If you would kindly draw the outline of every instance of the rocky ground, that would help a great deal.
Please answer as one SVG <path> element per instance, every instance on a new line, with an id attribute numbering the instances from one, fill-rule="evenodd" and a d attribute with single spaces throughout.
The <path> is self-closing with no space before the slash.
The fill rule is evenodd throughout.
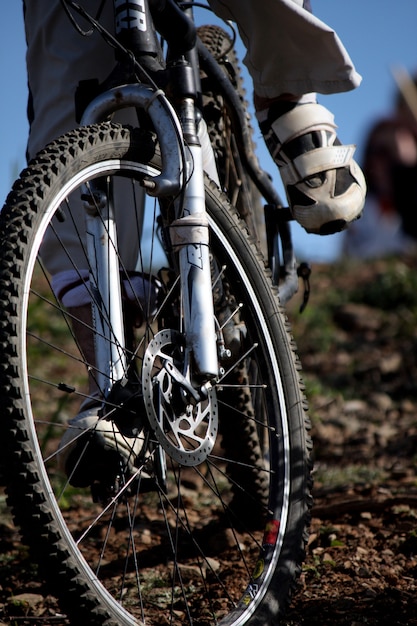
<path id="1" fill-rule="evenodd" d="M 307 559 L 299 588 L 288 616 L 287 626 L 340 624 L 354 626 L 369 624 L 417 625 L 417 483 L 416 474 L 417 446 L 417 294 L 416 259 L 409 259 L 340 266 L 312 268 L 310 305 L 301 316 L 295 310 L 295 302 L 291 308 L 291 317 L 303 364 L 312 420 L 315 451 L 315 501 Z"/>
<path id="2" fill-rule="evenodd" d="M 388 624 L 405 626 L 417 623 L 417 290 L 416 259 L 394 260 L 360 264 L 313 267 L 310 303 L 302 315 L 297 312 L 301 297 L 296 296 L 288 309 L 302 361 L 311 415 L 315 454 L 315 499 L 307 557 L 298 588 L 285 621 L 286 626 L 313 625 L 328 626 L 336 624 L 355 626 Z M 30 562 L 26 547 L 21 545 L 2 498 L 0 512 L 0 624 L 68 625 L 55 600 L 38 579 L 36 569 Z"/>

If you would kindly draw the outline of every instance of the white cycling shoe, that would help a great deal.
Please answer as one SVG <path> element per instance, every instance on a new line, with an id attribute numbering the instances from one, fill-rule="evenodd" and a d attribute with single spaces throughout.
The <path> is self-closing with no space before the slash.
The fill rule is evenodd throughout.
<path id="1" fill-rule="evenodd" d="M 279 168 L 293 216 L 309 233 L 325 235 L 341 231 L 351 222 L 360 217 L 364 204 L 366 192 L 366 184 L 362 171 L 352 157 L 355 151 L 355 145 L 341 145 L 336 134 L 333 114 L 324 107 L 316 103 L 307 103 L 294 105 L 291 110 L 274 118 L 274 104 L 270 109 L 267 121 L 260 124 L 268 149 Z"/>
<path id="2" fill-rule="evenodd" d="M 70 484 L 76 487 L 87 487 L 96 483 L 111 484 L 116 476 L 127 472 L 131 475 L 137 470 L 135 464 L 137 457 L 141 452 L 145 441 L 141 436 L 129 438 L 122 435 L 114 422 L 98 417 L 99 407 L 96 406 L 82 411 L 68 423 L 68 427 L 63 436 L 58 449 L 58 465 L 66 474 Z"/>

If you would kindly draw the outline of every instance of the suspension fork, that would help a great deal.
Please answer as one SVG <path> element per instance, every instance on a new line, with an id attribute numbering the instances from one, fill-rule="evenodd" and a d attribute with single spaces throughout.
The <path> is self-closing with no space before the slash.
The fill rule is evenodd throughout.
<path id="1" fill-rule="evenodd" d="M 87 238 L 87 252 L 89 262 L 93 320 L 95 331 L 95 348 L 97 368 L 96 376 L 98 386 L 103 397 L 107 397 L 114 383 L 125 378 L 127 370 L 125 351 L 125 335 L 122 308 L 116 222 L 117 198 L 113 198 L 111 185 L 105 188 L 98 178 L 90 182 L 83 190 Z M 163 165 L 160 175 L 145 177 L 142 184 L 150 195 L 158 196 L 176 196 L 183 186 L 185 166 L 181 157 L 185 149 L 180 141 L 181 131 L 175 113 L 162 95 L 155 97 L 154 91 L 142 85 L 134 84 L 108 90 L 93 100 L 84 112 L 81 125 L 91 125 L 105 120 L 118 110 L 133 107 L 145 110 L 150 117 L 159 139 Z M 144 189 L 142 200 L 144 203 L 145 195 Z"/>
<path id="2" fill-rule="evenodd" d="M 161 174 L 143 181 L 148 193 L 157 196 L 171 196 L 177 194 L 184 185 L 183 180 L 187 179 L 184 193 L 183 212 L 170 227 L 173 244 L 178 252 L 183 297 L 184 327 L 187 349 L 192 352 L 199 379 L 205 382 L 218 376 L 218 366 L 213 304 L 207 296 L 212 290 L 209 247 L 209 230 L 205 204 L 203 156 L 199 138 L 196 131 L 195 110 L 192 99 L 184 99 L 182 106 L 182 123 L 188 144 L 186 149 L 178 146 L 178 129 L 174 122 L 175 118 L 166 115 L 166 107 L 161 107 L 149 89 L 139 85 L 131 85 L 106 92 L 93 101 L 83 116 L 82 124 L 91 124 L 105 118 L 113 111 L 133 105 L 146 110 L 150 115 L 161 145 L 163 166 Z M 127 366 L 124 351 L 125 337 L 121 305 L 119 266 L 117 251 L 113 243 L 117 241 L 115 210 L 110 190 L 105 191 L 93 181 L 84 195 L 91 200 L 85 203 L 87 231 L 87 249 L 90 263 L 93 317 L 96 331 L 96 358 L 99 365 L 97 374 L 99 388 L 105 398 L 108 394 L 113 384 L 125 377 Z M 182 163 L 180 156 L 185 150 L 186 164 Z"/>
<path id="3" fill-rule="evenodd" d="M 101 185 L 93 181 L 85 195 L 84 207 L 86 212 L 86 237 L 90 271 L 90 288 L 92 300 L 92 319 L 95 330 L 94 336 L 97 370 L 95 375 L 99 390 L 104 398 L 108 396 L 114 383 L 121 380 L 126 376 L 127 366 L 125 351 L 125 334 L 122 310 L 122 300 L 119 261 L 117 251 L 117 238 L 116 219 L 113 192 L 112 186 L 102 190 Z"/>
<path id="4" fill-rule="evenodd" d="M 187 179 L 181 215 L 170 225 L 171 241 L 175 250 L 179 252 L 179 262 L 183 300 L 184 326 L 187 348 L 192 354 L 198 377 L 203 381 L 212 380 L 218 376 L 217 340 L 215 329 L 213 299 L 207 295 L 212 293 L 212 283 L 210 261 L 208 217 L 206 211 L 202 146 L 197 133 L 196 112 L 193 97 L 184 97 L 181 102 L 179 114 L 184 136 L 187 146 Z"/>

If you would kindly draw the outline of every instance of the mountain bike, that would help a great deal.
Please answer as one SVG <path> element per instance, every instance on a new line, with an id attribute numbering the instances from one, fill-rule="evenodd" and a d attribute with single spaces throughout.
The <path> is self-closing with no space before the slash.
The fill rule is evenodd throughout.
<path id="1" fill-rule="evenodd" d="M 286 608 L 303 560 L 311 503 L 311 445 L 299 362 L 282 305 L 295 293 L 298 280 L 286 210 L 255 157 L 250 123 L 232 39 L 221 27 L 203 26 L 196 30 L 192 3 L 115 1 L 116 16 L 140 16 L 148 25 L 144 37 L 152 51 L 136 48 L 120 18 L 113 36 L 75 2 L 62 3 L 75 27 L 80 14 L 116 49 L 117 64 L 104 85 L 83 84 L 79 97 L 82 114 L 80 127 L 52 142 L 31 161 L 14 186 L 0 215 L 0 345 L 1 438 L 4 443 L 8 500 L 25 542 L 72 622 L 111 626 L 175 624 L 211 625 L 277 624 Z M 83 307 L 65 307 L 57 296 L 44 262 L 44 247 L 50 241 L 67 260 L 89 302 Z M 99 418 L 93 430 L 83 431 L 69 470 L 60 464 L 60 442 L 81 406 L 94 406 Z M 90 462 L 95 437 L 104 426 L 115 457 L 111 467 Z M 111 121 L 116 111 L 133 109 L 138 123 L 130 126 Z M 118 234 L 125 219 L 133 245 L 126 251 Z M 77 253 L 64 242 L 67 227 L 78 235 Z M 93 351 L 86 350 L 81 336 L 93 338 Z"/>

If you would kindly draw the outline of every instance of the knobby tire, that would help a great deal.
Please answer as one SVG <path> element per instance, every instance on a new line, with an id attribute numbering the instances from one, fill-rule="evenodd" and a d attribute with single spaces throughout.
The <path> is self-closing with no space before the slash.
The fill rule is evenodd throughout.
<path id="1" fill-rule="evenodd" d="M 68 419 L 74 416 L 86 395 L 85 363 L 76 349 L 71 331 L 74 321 L 51 294 L 49 277 L 38 255 L 48 224 L 70 220 L 71 202 L 81 184 L 97 178 L 112 182 L 120 177 L 135 188 L 146 174 L 157 175 L 160 165 L 155 136 L 140 130 L 107 123 L 76 130 L 51 144 L 29 165 L 15 185 L 0 216 L 0 345 L 1 437 L 5 443 L 9 502 L 24 539 L 71 619 L 106 626 L 161 623 L 235 626 L 276 624 L 286 605 L 303 560 L 310 501 L 310 446 L 306 409 L 295 348 L 267 270 L 245 224 L 215 185 L 207 180 L 206 193 L 212 252 L 223 288 L 212 291 L 219 322 L 226 308 L 231 315 L 232 337 L 239 337 L 221 363 L 222 374 L 216 387 L 219 441 L 201 464 L 186 467 L 170 456 L 161 442 L 147 422 L 138 436 L 147 440 L 133 486 L 123 489 L 129 476 L 119 476 L 119 491 L 112 492 L 112 506 L 92 501 L 89 489 L 70 487 L 57 464 L 56 450 Z M 128 360 L 135 372 L 140 372 L 145 351 L 162 329 L 173 329 L 164 339 L 175 360 L 182 359 L 181 315 L 175 265 L 169 252 L 158 274 L 159 312 L 156 321 L 141 300 L 132 313 L 126 305 L 126 319 L 132 320 L 140 314 L 141 321 L 130 337 Z M 142 252 L 136 274 L 148 282 L 151 251 Z M 162 203 L 162 231 L 171 209 Z M 138 223 L 138 238 L 143 224 Z"/>

